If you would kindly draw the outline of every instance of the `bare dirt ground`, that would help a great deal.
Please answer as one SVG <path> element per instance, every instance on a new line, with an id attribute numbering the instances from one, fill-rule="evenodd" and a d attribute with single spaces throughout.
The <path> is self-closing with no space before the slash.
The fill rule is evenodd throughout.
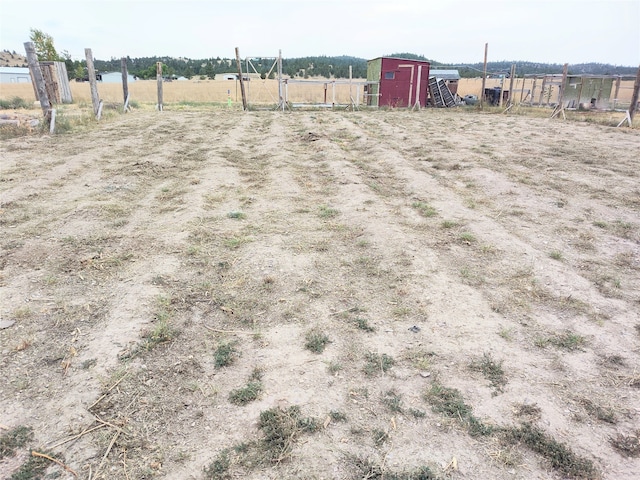
<path id="1" fill-rule="evenodd" d="M 137 111 L 75 133 L 10 139 L 1 141 L 0 360 L 0 478 L 10 478 L 165 479 L 484 479 L 637 478 L 640 464 L 640 131 L 546 119 L 457 111 L 294 112 L 174 111 L 168 106 L 164 113 Z"/>

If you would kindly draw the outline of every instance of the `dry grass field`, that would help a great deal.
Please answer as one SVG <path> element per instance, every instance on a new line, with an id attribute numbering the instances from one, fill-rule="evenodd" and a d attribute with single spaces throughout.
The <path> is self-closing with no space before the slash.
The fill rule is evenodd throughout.
<path id="1" fill-rule="evenodd" d="M 182 479 L 574 479 L 633 480 L 640 466 L 640 130 L 474 110 L 242 112 L 234 109 L 169 105 L 162 114 L 147 107 L 88 123 L 58 135 L 28 135 L 0 141 L 0 478 Z"/>
<path id="2" fill-rule="evenodd" d="M 173 81 L 163 83 L 163 99 L 165 103 L 215 103 L 226 104 L 229 96 L 234 104 L 241 103 L 241 95 L 238 82 L 219 80 L 199 80 L 193 79 L 189 81 Z M 249 103 L 259 105 L 276 105 L 278 101 L 278 80 L 265 80 L 253 79 L 246 83 Z M 325 87 L 323 83 L 291 83 L 288 87 L 288 100 L 294 103 L 322 103 L 325 98 Z M 157 103 L 157 82 L 152 80 L 129 82 L 130 100 L 139 103 Z M 0 98 L 6 99 L 17 96 L 30 101 L 36 99 L 31 84 L 0 84 Z M 99 97 L 108 103 L 123 104 L 123 92 L 121 83 L 98 83 Z M 75 103 L 91 104 L 90 88 L 88 83 L 71 82 L 71 91 Z M 469 94 L 480 95 L 482 83 L 481 79 L 460 79 L 458 94 L 462 96 Z M 632 97 L 633 81 L 623 81 L 620 89 L 618 103 L 627 109 Z M 350 104 L 349 85 L 335 84 L 335 99 L 337 104 Z M 528 79 L 524 82 L 519 78 L 514 87 L 516 101 L 520 101 L 520 91 L 524 88 L 526 92 L 534 86 L 532 80 Z M 364 104 L 363 90 L 357 90 L 356 85 L 351 85 L 351 96 L 355 98 L 361 93 L 359 103 Z M 326 98 L 330 104 L 333 99 L 333 86 L 328 80 Z M 501 85 L 499 79 L 486 79 L 486 89 Z M 503 88 L 508 89 L 509 85 L 507 80 Z M 365 80 L 357 78 L 354 82 Z"/>

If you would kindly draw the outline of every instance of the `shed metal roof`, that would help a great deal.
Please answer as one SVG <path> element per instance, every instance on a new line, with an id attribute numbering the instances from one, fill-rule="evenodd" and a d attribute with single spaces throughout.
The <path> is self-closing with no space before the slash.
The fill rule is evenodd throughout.
<path id="1" fill-rule="evenodd" d="M 458 70 L 435 69 L 431 69 L 430 76 L 434 76 L 441 79 L 450 80 L 458 80 L 461 78 Z"/>
<path id="2" fill-rule="evenodd" d="M 29 73 L 29 68 L 19 67 L 0 67 L 0 73 L 11 74 L 24 74 L 28 75 Z"/>
<path id="3" fill-rule="evenodd" d="M 381 59 L 387 59 L 400 60 L 419 63 L 429 64 L 431 63 L 427 60 L 409 59 L 401 57 L 385 56 L 381 56 L 369 60 L 366 62 L 372 62 Z"/>

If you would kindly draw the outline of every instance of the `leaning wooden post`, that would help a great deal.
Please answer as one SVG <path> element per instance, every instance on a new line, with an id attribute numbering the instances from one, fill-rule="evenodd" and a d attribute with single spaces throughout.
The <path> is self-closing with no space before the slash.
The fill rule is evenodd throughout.
<path id="1" fill-rule="evenodd" d="M 50 128 L 50 134 L 54 134 L 55 132 L 55 125 L 56 113 L 56 109 L 52 109 L 51 111 Z"/>
<path id="2" fill-rule="evenodd" d="M 416 94 L 416 100 L 412 108 L 413 111 L 416 107 L 419 111 L 421 107 L 420 100 L 421 89 L 422 65 L 418 65 L 417 83 Z"/>
<path id="3" fill-rule="evenodd" d="M 285 109 L 285 105 L 283 93 L 282 73 L 282 54 L 280 49 L 279 51 L 278 62 L 277 66 L 278 84 L 279 106 L 283 112 Z"/>
<path id="4" fill-rule="evenodd" d="M 333 80 L 332 83 L 332 108 L 335 108 L 336 102 L 336 87 L 335 80 Z"/>
<path id="5" fill-rule="evenodd" d="M 94 65 L 93 61 L 92 50 L 89 48 L 85 48 L 85 54 L 87 66 L 87 70 L 89 79 L 92 102 L 94 114 L 97 118 L 99 113 L 100 107 L 100 101 L 97 88 L 97 83 Z"/>
<path id="6" fill-rule="evenodd" d="M 562 79 L 560 88 L 558 96 L 558 102 L 551 116 L 552 119 L 560 113 L 562 113 L 563 118 L 566 119 L 564 108 L 564 93 L 567 80 L 568 70 L 568 65 L 569 64 L 565 63 L 563 69 Z"/>
<path id="7" fill-rule="evenodd" d="M 51 114 L 51 104 L 46 89 L 45 81 L 38 61 L 34 43 L 31 42 L 24 43 L 29 69 L 36 88 L 37 98 L 43 111 L 46 123 L 50 122 Z"/>
<path id="8" fill-rule="evenodd" d="M 539 79 L 539 77 L 537 74 L 533 74 L 533 79 L 530 91 L 528 93 L 529 102 L 529 106 L 533 106 L 533 105 L 534 91 L 535 93 L 537 87 L 537 83 Z M 526 99 L 528 97 L 525 97 L 525 101 Z"/>
<path id="9" fill-rule="evenodd" d="M 514 104 L 513 99 L 513 92 L 515 76 L 516 69 L 516 65 L 512 63 L 510 74 L 510 82 L 508 96 L 508 107 L 509 107 Z"/>
<path id="10" fill-rule="evenodd" d="M 618 99 L 621 82 L 621 77 L 619 74 L 616 79 L 615 90 L 613 105 L 613 109 L 615 109 Z"/>
<path id="11" fill-rule="evenodd" d="M 129 98 L 128 83 L 128 78 L 127 61 L 126 57 L 122 57 L 121 60 L 122 79 L 123 91 L 124 105 L 123 110 L 125 114 L 128 109 Z"/>
<path id="12" fill-rule="evenodd" d="M 628 110 L 625 115 L 625 117 L 618 125 L 619 128 L 623 123 L 628 122 L 629 127 L 633 127 L 632 126 L 633 119 L 637 110 L 637 105 L 639 100 L 640 80 L 640 68 L 639 66 L 635 81 L 630 106 Z"/>
<path id="13" fill-rule="evenodd" d="M 244 111 L 248 110 L 247 102 L 244 83 L 242 72 L 242 68 L 240 58 L 239 49 L 237 46 L 235 49 L 237 67 L 242 99 L 243 107 Z"/>
<path id="14" fill-rule="evenodd" d="M 486 83 L 487 69 L 488 44 L 488 43 L 485 44 L 484 61 L 483 74 L 480 99 L 480 104 L 483 109 L 484 103 L 485 87 Z"/>
<path id="15" fill-rule="evenodd" d="M 352 65 L 349 65 L 349 97 L 351 106 L 351 110 L 354 111 L 355 109 L 355 104 L 352 93 L 352 84 L 353 76 Z"/>
<path id="16" fill-rule="evenodd" d="M 163 110 L 163 89 L 162 66 L 162 62 L 157 62 L 157 87 L 158 105 L 158 109 L 161 113 Z"/>
<path id="17" fill-rule="evenodd" d="M 638 91 L 640 88 L 640 67 L 638 67 L 638 73 L 636 76 L 636 81 L 633 85 L 633 95 L 631 95 L 631 104 L 629 107 L 629 116 L 632 122 L 638 108 Z"/>
<path id="18" fill-rule="evenodd" d="M 640 80 L 640 68 L 639 66 L 634 86 L 634 88 L 632 96 L 631 103 L 630 107 L 628 111 L 631 122 L 632 121 L 637 110 L 637 106 L 639 98 Z"/>
<path id="19" fill-rule="evenodd" d="M 538 103 L 541 107 L 544 98 L 545 88 L 547 81 L 547 75 L 544 75 L 543 77 L 541 89 Z"/>

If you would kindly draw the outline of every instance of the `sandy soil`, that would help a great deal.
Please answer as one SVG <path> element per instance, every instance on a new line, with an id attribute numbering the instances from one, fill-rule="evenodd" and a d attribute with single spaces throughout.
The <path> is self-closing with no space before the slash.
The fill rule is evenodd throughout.
<path id="1" fill-rule="evenodd" d="M 32 429 L 30 438 L 0 455 L 0 477 L 9 478 L 27 464 L 29 451 L 46 452 L 85 479 L 194 478 L 308 479 L 417 478 L 489 479 L 638 478 L 640 420 L 640 131 L 582 123 L 461 111 L 295 112 L 172 111 L 169 105 L 163 113 L 139 111 L 118 116 L 80 133 L 7 139 L 1 142 L 0 433 L 5 444 L 18 426 Z M 58 464 L 48 462 L 48 472 L 75 478 Z"/>

